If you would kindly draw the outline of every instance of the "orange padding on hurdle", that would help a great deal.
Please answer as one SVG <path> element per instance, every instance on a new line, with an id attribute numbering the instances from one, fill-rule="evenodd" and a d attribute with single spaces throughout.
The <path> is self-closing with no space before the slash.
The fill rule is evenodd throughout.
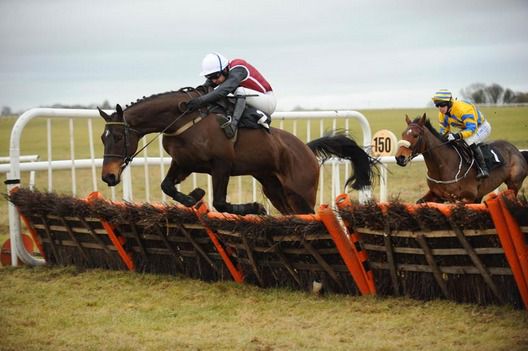
<path id="1" fill-rule="evenodd" d="M 344 231 L 345 230 L 349 238 L 352 243 L 352 247 L 355 255 L 357 256 L 361 263 L 361 268 L 364 275 L 371 294 L 376 294 L 377 290 L 376 289 L 374 275 L 372 270 L 370 267 L 366 250 L 363 248 L 358 232 L 349 232 L 350 224 L 344 218 L 343 221 L 345 225 Z M 336 204 L 338 208 L 342 210 L 346 208 L 352 208 L 352 203 L 349 196 L 346 194 L 341 194 L 336 197 Z M 358 247 L 360 248 L 358 251 Z"/>
<path id="2" fill-rule="evenodd" d="M 31 224 L 31 223 L 27 217 L 19 213 L 19 214 L 25 225 L 28 229 L 30 233 L 32 238 L 36 245 L 42 257 L 46 260 L 45 252 L 35 229 Z"/>
<path id="3" fill-rule="evenodd" d="M 499 196 L 492 194 L 489 199 L 485 201 L 493 221 L 507 260 L 511 268 L 515 280 L 525 307 L 528 311 L 528 259 L 526 247 L 522 234 L 518 225 L 505 206 L 502 194 Z"/>
<path id="4" fill-rule="evenodd" d="M 17 208 L 17 212 L 18 212 L 20 217 L 29 231 L 33 240 L 35 243 L 42 257 L 46 260 L 46 258 L 42 244 L 39 239 L 39 238 L 35 229 L 31 224 L 31 223 L 28 218 L 21 214 Z M 20 188 L 17 186 L 12 189 L 11 188 L 10 194 L 11 194 L 15 192 Z M 22 233 L 18 233 L 21 234 L 22 237 Z M 21 240 L 23 240 L 22 238 L 21 236 Z"/>
<path id="5" fill-rule="evenodd" d="M 363 265 L 359 258 L 354 246 L 338 220 L 333 210 L 326 205 L 321 205 L 319 208 L 318 214 L 322 222 L 325 226 L 328 232 L 332 238 L 338 250 L 354 280 L 359 291 L 363 295 L 375 294 L 377 292 L 371 290 L 371 286 L 368 282 L 368 278 Z"/>
<path id="6" fill-rule="evenodd" d="M 505 202 L 504 197 L 507 196 L 507 193 L 503 193 L 499 198 L 499 199 L 503 213 L 512 241 L 514 247 L 522 270 L 525 281 L 528 288 L 528 249 L 524 239 L 524 235 L 520 229 L 519 225 L 515 219 L 511 214 L 508 209 Z M 511 195 L 514 193 L 510 193 Z"/>
<path id="7" fill-rule="evenodd" d="M 429 202 L 414 204 L 405 204 L 406 209 L 411 213 L 416 213 L 416 211 L 422 208 L 432 208 L 436 209 L 440 212 L 447 217 L 451 215 L 452 209 L 458 206 L 457 204 L 448 204 Z M 464 204 L 464 207 L 468 208 L 474 211 L 480 211 L 487 212 L 487 208 L 486 208 L 485 204 Z M 380 207 L 382 207 L 382 211 L 385 207 L 385 211 L 388 207 L 389 203 L 380 203 Z"/>
<path id="8" fill-rule="evenodd" d="M 197 217 L 200 221 L 204 227 L 210 239 L 213 243 L 221 257 L 227 267 L 235 282 L 240 283 L 244 283 L 244 278 L 241 272 L 237 270 L 229 257 L 220 243 L 216 235 L 206 224 L 203 220 L 202 215 L 208 215 L 209 211 L 207 205 L 203 202 L 199 202 L 195 207 L 195 212 Z"/>
<path id="9" fill-rule="evenodd" d="M 113 228 L 111 224 L 101 218 L 100 221 L 117 251 L 123 262 L 127 267 L 131 271 L 135 270 L 135 265 L 132 259 L 123 247 L 121 242 L 115 233 Z M 98 199 L 104 200 L 102 194 L 98 192 L 93 192 L 86 196 L 88 197 L 84 200 L 90 203 Z"/>

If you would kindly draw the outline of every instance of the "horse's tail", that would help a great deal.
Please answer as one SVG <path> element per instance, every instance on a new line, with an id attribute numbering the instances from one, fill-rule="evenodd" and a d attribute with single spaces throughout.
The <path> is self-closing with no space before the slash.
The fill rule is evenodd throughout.
<path id="1" fill-rule="evenodd" d="M 371 157 L 351 138 L 342 132 L 334 134 L 324 136 L 309 142 L 307 146 L 313 151 L 315 155 L 321 157 L 323 163 L 331 157 L 335 156 L 342 159 L 346 159 L 350 161 L 353 169 L 353 173 L 351 177 L 346 180 L 345 187 L 351 185 L 352 188 L 357 190 L 362 189 L 372 184 L 373 168 L 379 161 Z"/>

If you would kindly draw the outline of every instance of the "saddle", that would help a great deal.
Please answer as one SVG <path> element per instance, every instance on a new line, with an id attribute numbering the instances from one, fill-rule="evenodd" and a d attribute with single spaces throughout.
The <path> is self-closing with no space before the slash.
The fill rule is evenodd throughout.
<path id="1" fill-rule="evenodd" d="M 487 166 L 490 171 L 503 165 L 504 163 L 504 158 L 498 150 L 487 143 L 480 143 L 479 145 L 484 157 Z M 473 161 L 474 157 L 473 152 L 467 143 L 463 140 L 458 140 L 452 143 L 452 144 L 459 152 L 465 164 L 469 164 Z"/>
<path id="2" fill-rule="evenodd" d="M 229 122 L 227 116 L 231 116 L 233 115 L 236 99 L 235 97 L 227 97 L 224 99 L 222 99 L 208 106 L 209 112 L 217 114 L 217 120 L 220 126 L 224 125 L 227 122 Z M 259 110 L 253 107 L 246 104 L 245 108 L 238 124 L 238 128 L 256 129 L 261 128 L 265 128 L 257 122 L 263 117 L 263 113 L 267 117 L 266 122 L 269 125 L 271 122 L 271 117 Z"/>

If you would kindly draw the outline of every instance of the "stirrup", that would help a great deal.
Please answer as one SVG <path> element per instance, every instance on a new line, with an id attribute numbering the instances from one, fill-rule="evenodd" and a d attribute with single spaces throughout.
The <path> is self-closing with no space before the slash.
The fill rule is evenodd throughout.
<path id="1" fill-rule="evenodd" d="M 227 126 L 231 124 L 232 120 L 232 116 L 224 116 L 228 119 L 221 125 L 219 126 L 223 129 L 227 127 Z"/>

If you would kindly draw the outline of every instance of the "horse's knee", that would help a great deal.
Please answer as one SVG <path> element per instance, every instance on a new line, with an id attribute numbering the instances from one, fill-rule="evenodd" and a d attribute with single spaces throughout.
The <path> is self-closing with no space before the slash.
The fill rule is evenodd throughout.
<path id="1" fill-rule="evenodd" d="M 193 206 L 200 199 L 195 199 L 194 197 L 188 196 L 182 193 L 177 190 L 175 185 L 171 179 L 165 178 L 161 184 L 161 188 L 164 193 L 172 198 L 176 201 L 188 207 Z M 193 195 L 199 196 L 199 192 Z"/>
<path id="2" fill-rule="evenodd" d="M 175 193 L 176 189 L 174 184 L 170 179 L 166 178 L 162 181 L 162 182 L 160 186 L 162 191 L 167 195 L 173 197 Z"/>

